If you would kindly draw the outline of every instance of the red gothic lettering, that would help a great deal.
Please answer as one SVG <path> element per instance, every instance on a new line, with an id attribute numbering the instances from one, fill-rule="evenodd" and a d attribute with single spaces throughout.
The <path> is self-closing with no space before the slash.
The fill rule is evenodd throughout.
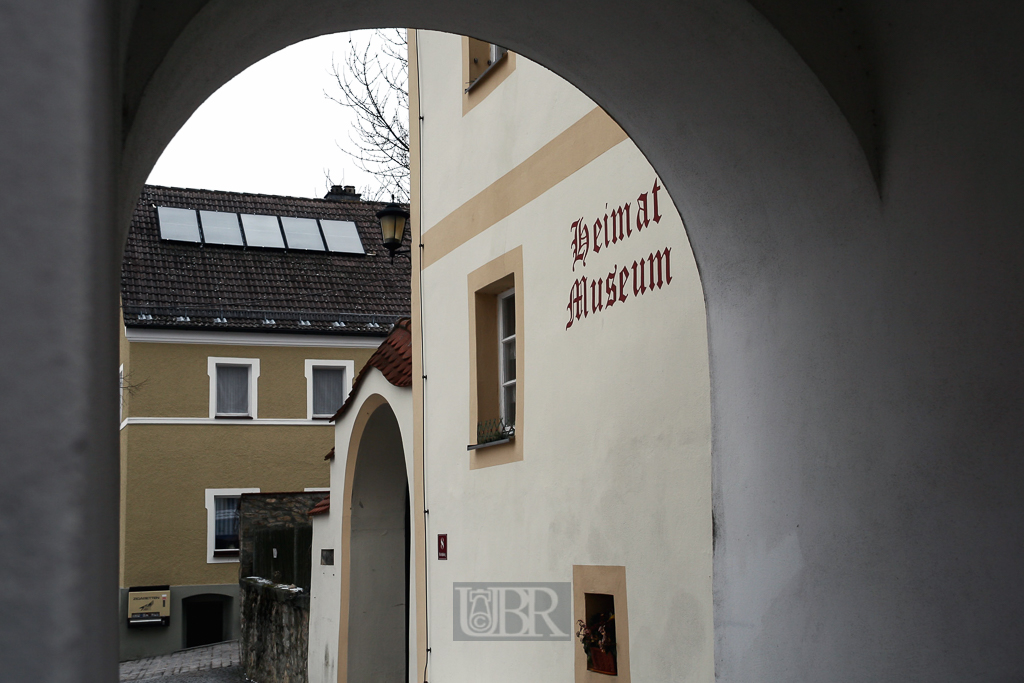
<path id="1" fill-rule="evenodd" d="M 587 302 L 587 278 L 584 276 L 579 279 L 579 292 L 582 296 L 582 301 L 578 298 L 576 303 L 577 303 L 575 316 L 578 321 L 581 314 L 585 319 L 588 315 Z"/>
<path id="2" fill-rule="evenodd" d="M 646 292 L 645 280 L 644 259 L 641 258 L 639 262 L 639 274 L 638 271 L 638 262 L 634 261 L 632 265 L 633 277 L 633 286 L 634 296 L 638 296 Z"/>
<path id="3" fill-rule="evenodd" d="M 567 308 L 569 315 L 569 321 L 567 322 L 566 329 L 570 328 L 574 322 L 579 320 L 581 316 L 586 316 L 586 278 L 584 277 L 573 282 L 570 292 L 569 302 Z"/>
<path id="4" fill-rule="evenodd" d="M 585 268 L 586 264 L 586 258 L 589 252 L 589 233 L 588 228 L 581 218 L 574 221 L 570 229 L 574 235 L 571 244 L 574 259 L 572 268 L 573 272 L 577 261 L 582 261 Z"/>
<path id="5" fill-rule="evenodd" d="M 656 178 L 653 188 L 653 209 L 654 213 L 653 218 L 654 222 L 660 223 L 661 217 L 658 206 L 658 191 L 661 189 Z"/>
<path id="6" fill-rule="evenodd" d="M 587 300 L 586 277 L 582 277 L 574 282 L 570 290 L 570 295 L 567 307 L 569 314 L 569 319 L 565 329 L 569 329 L 575 321 L 578 321 L 581 317 L 586 317 L 588 313 L 587 308 Z"/>
<path id="7" fill-rule="evenodd" d="M 567 308 L 569 315 L 568 321 L 566 325 L 567 330 L 574 324 L 573 307 L 574 296 L 578 293 L 578 281 L 574 281 L 574 282 L 570 289 L 569 304 L 568 302 Z"/>
<path id="8" fill-rule="evenodd" d="M 611 211 L 611 224 L 610 229 L 613 236 L 613 241 L 622 241 L 631 233 L 631 229 L 628 225 L 624 223 L 624 211 L 623 207 L 619 207 Z M 607 221 L 606 222 L 606 230 L 609 229 Z M 624 231 L 624 225 L 625 225 L 625 234 Z"/>
<path id="9" fill-rule="evenodd" d="M 648 195 L 646 192 L 640 194 L 637 199 L 636 228 L 638 232 L 649 225 L 648 210 Z M 642 213 L 642 221 L 641 218 L 641 211 Z"/>
<path id="10" fill-rule="evenodd" d="M 665 252 L 659 251 L 652 253 L 648 258 L 650 266 L 650 288 L 655 290 L 655 285 L 659 290 L 663 285 L 663 258 L 667 263 L 668 257 L 668 248 Z M 657 278 L 654 277 L 656 272 Z M 669 274 L 669 279 L 672 277 Z"/>
<path id="11" fill-rule="evenodd" d="M 606 293 L 608 297 L 606 305 L 609 308 L 616 303 L 618 296 L 615 280 L 617 269 L 617 264 L 610 273 L 609 271 L 606 281 Z"/>
<path id="12" fill-rule="evenodd" d="M 671 267 L 671 248 L 667 247 L 662 250 L 656 251 L 627 265 L 620 269 L 615 265 L 605 278 L 590 279 L 589 302 L 588 299 L 588 278 L 584 275 L 572 283 L 567 310 L 570 316 L 565 328 L 568 329 L 581 319 L 597 313 L 616 304 L 627 300 L 631 270 L 633 282 L 632 289 L 634 298 L 638 298 L 649 290 L 654 291 L 670 284 L 672 280 Z"/>
<path id="13" fill-rule="evenodd" d="M 596 279 L 598 280 L 591 280 L 591 310 L 595 313 L 603 309 L 602 293 L 602 286 L 603 282 L 601 278 Z"/>
<path id="14" fill-rule="evenodd" d="M 599 232 L 601 231 L 602 225 L 600 219 L 596 219 L 593 225 L 593 247 L 594 253 L 599 253 L 601 249 Z M 605 241 L 607 246 L 607 234 L 605 234 Z"/>

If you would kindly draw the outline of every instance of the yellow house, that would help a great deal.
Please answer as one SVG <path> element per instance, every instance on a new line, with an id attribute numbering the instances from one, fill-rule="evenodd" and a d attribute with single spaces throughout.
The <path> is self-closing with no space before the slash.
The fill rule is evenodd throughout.
<path id="1" fill-rule="evenodd" d="M 413 255 L 409 388 L 388 381 L 385 371 L 372 368 L 337 417 L 336 457 L 331 463 L 331 508 L 314 518 L 309 674 L 311 683 L 375 680 L 444 681 L 686 681 L 710 683 L 715 677 L 712 577 L 711 409 L 706 316 L 701 282 L 682 219 L 649 162 L 610 116 L 577 89 L 536 63 L 499 46 L 451 34 L 409 31 L 412 174 L 411 231 L 420 248 Z M 401 564 L 403 531 L 409 541 L 408 564 Z M 334 564 L 316 562 L 326 549 Z"/>
<path id="2" fill-rule="evenodd" d="M 351 187 L 336 187 L 322 200 L 146 186 L 136 206 L 122 267 L 121 294 L 120 560 L 121 660 L 131 659 L 238 637 L 238 496 L 244 492 L 300 491 L 328 487 L 328 465 L 323 459 L 335 440 L 330 419 L 348 394 L 355 376 L 398 318 L 409 314 L 409 260 L 391 260 L 382 246 L 376 215 L 382 204 L 362 201 Z M 153 592 L 162 611 L 154 611 L 149 598 Z"/>

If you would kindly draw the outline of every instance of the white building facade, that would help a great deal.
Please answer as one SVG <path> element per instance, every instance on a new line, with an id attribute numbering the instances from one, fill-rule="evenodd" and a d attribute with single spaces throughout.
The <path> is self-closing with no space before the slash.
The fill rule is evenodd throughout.
<path id="1" fill-rule="evenodd" d="M 409 485 L 407 681 L 563 681 L 567 680 L 710 681 L 715 677 L 712 587 L 711 425 L 706 314 L 698 272 L 681 218 L 649 163 L 611 118 L 573 86 L 523 57 L 468 38 L 410 30 L 410 92 L 412 132 L 412 212 L 413 250 L 410 418 L 393 411 L 400 426 Z M 311 683 L 362 680 L 348 662 L 362 648 L 359 630 L 376 628 L 378 606 L 360 613 L 342 596 L 355 593 L 354 571 L 371 557 L 346 538 L 338 508 L 358 514 L 346 458 L 361 450 L 351 439 L 368 391 L 353 390 L 353 407 L 337 421 L 336 458 L 331 465 L 333 511 L 315 521 L 313 555 L 334 547 L 340 568 L 314 568 L 309 674 Z M 585 650 L 577 632 L 580 622 L 595 630 L 614 621 L 614 637 Z M 551 617 L 507 617 L 542 593 L 532 608 Z M 484 614 L 502 622 L 474 630 L 472 618 Z M 605 666 L 591 650 L 612 650 L 615 662 Z M 498 604 L 488 614 L 487 594 Z"/>

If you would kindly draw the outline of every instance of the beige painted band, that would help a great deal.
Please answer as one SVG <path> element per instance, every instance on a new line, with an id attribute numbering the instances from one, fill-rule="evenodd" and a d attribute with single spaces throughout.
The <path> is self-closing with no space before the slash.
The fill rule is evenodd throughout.
<path id="1" fill-rule="evenodd" d="M 420 294 L 421 250 L 413 248 L 411 273 L 413 366 L 413 497 L 415 529 L 413 554 L 417 558 L 426 558 L 425 522 L 424 429 L 422 338 L 422 321 L 420 315 Z M 419 70 L 418 57 L 418 32 L 411 28 L 407 33 L 408 39 L 410 138 L 410 184 L 413 199 L 410 203 L 411 225 L 415 244 L 421 244 L 421 159 Z M 426 590 L 427 586 L 426 560 L 415 562 L 416 636 L 415 666 L 417 683 L 424 683 L 426 675 L 428 630 Z"/>
<path id="2" fill-rule="evenodd" d="M 600 107 L 596 107 L 517 166 L 435 224 L 422 235 L 422 268 L 427 268 L 461 245 L 534 200 L 566 178 L 572 175 L 613 147 L 627 139 L 626 134 Z"/>

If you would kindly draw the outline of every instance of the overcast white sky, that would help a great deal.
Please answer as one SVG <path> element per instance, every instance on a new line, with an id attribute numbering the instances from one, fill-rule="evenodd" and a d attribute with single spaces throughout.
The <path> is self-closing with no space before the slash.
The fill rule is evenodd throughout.
<path id="1" fill-rule="evenodd" d="M 318 198 L 326 193 L 325 170 L 329 170 L 334 183 L 354 185 L 361 190 L 371 181 L 335 144 L 347 141 L 351 118 L 348 110 L 324 97 L 324 91 L 338 92 L 330 71 L 333 57 L 340 65 L 348 49 L 349 37 L 363 44 L 372 30 L 324 36 L 293 45 L 255 64 L 218 90 L 199 108 L 169 144 L 148 178 L 149 184 Z"/>

